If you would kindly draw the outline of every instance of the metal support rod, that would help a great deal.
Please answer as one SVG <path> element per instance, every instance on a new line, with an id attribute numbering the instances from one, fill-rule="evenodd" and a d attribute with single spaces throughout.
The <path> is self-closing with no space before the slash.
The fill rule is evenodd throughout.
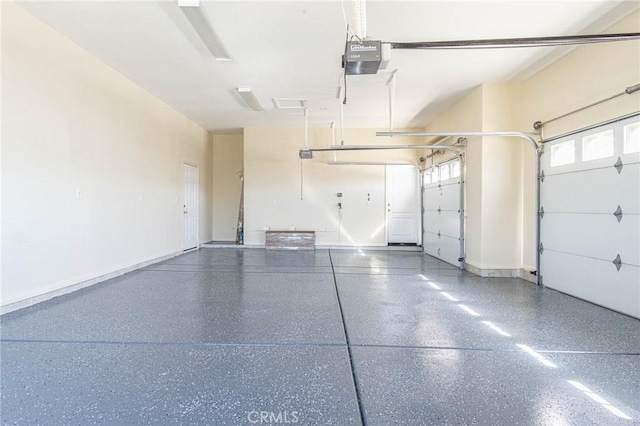
<path id="1" fill-rule="evenodd" d="M 335 123 L 333 122 L 331 122 L 332 141 L 332 145 L 335 145 L 336 143 L 335 127 Z M 334 162 L 337 162 L 337 154 L 338 153 L 334 152 Z"/>
<path id="2" fill-rule="evenodd" d="M 344 145 L 344 121 L 343 102 L 339 102 L 340 106 L 340 141 L 341 145 Z"/>
<path id="3" fill-rule="evenodd" d="M 575 130 L 548 138 L 542 140 L 541 143 L 543 144 L 566 137 L 572 135 L 593 129 L 610 124 L 612 124 L 633 117 L 640 116 L 640 111 L 635 111 L 637 112 L 630 113 L 623 116 L 588 126 Z"/>
<path id="4" fill-rule="evenodd" d="M 305 151 L 308 153 L 319 152 L 344 151 L 386 150 L 420 149 L 435 150 L 444 150 L 453 152 L 462 167 L 462 158 L 460 154 L 455 148 L 448 146 L 418 145 L 342 145 L 328 148 L 310 149 Z M 465 263 L 464 238 L 464 174 L 461 166 L 461 181 L 459 193 L 460 211 L 459 264 L 460 270 L 464 269 Z M 398 134 L 405 135 L 405 132 L 398 132 Z M 422 135 L 426 137 L 431 135 Z"/>
<path id="5" fill-rule="evenodd" d="M 420 199 L 420 210 L 419 208 L 420 216 L 420 240 L 422 248 L 423 254 L 425 250 L 425 245 L 424 236 L 425 232 L 424 223 L 424 193 L 425 189 L 424 184 L 424 170 L 419 167 L 419 177 Z"/>
<path id="6" fill-rule="evenodd" d="M 393 131 L 394 127 L 393 122 L 394 124 L 394 110 L 395 92 L 396 74 L 397 70 L 392 73 L 392 75 L 388 81 L 387 86 L 388 84 L 389 118 L 389 131 Z"/>
<path id="7" fill-rule="evenodd" d="M 433 144 L 435 146 L 441 145 L 446 141 L 452 138 L 454 136 L 448 136 L 441 139 Z"/>
<path id="8" fill-rule="evenodd" d="M 539 130 L 545 125 L 558 120 L 582 111 L 625 95 L 630 95 L 640 90 L 640 83 L 633 86 L 628 86 L 625 90 L 621 92 L 601 100 L 595 102 L 575 110 L 571 111 L 559 116 L 549 119 L 545 121 L 538 121 L 533 124 L 534 129 Z"/>
<path id="9" fill-rule="evenodd" d="M 526 140 L 534 150 L 535 190 L 535 225 L 536 241 L 535 245 L 536 261 L 536 284 L 540 285 L 540 276 L 541 272 L 540 267 L 540 253 L 538 249 L 540 242 L 540 217 L 538 213 L 540 209 L 540 157 L 542 153 L 541 148 L 533 137 L 529 134 L 521 132 L 377 132 L 376 136 L 397 136 L 426 137 L 445 136 L 472 137 L 489 137 L 494 136 L 520 138 Z M 443 149 L 454 150 L 459 161 L 461 157 L 456 150 L 448 146 L 438 146 L 428 145 L 429 149 Z M 424 146 L 414 145 L 409 145 L 415 149 L 422 149 Z M 461 161 L 461 176 L 463 174 Z M 404 148 L 408 150 L 413 148 Z"/>
<path id="10" fill-rule="evenodd" d="M 474 40 L 439 41 L 431 42 L 383 42 L 390 44 L 392 49 L 422 49 L 427 50 L 450 49 L 480 49 L 513 48 L 543 47 L 577 45 L 597 43 L 612 42 L 636 40 L 640 39 L 640 33 L 620 33 L 618 34 L 606 34 L 584 35 L 562 36 L 519 38 Z"/>
<path id="11" fill-rule="evenodd" d="M 305 130 L 304 149 L 307 150 L 308 150 L 308 108 L 305 107 L 304 109 L 305 125 Z"/>

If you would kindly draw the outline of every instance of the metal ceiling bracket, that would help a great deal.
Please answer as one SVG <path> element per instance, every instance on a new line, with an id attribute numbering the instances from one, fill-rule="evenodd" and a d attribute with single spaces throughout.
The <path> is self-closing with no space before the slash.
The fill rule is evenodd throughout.
<path id="1" fill-rule="evenodd" d="M 620 157 L 619 156 L 614 166 L 620 175 L 623 168 L 623 163 Z"/>
<path id="2" fill-rule="evenodd" d="M 619 224 L 621 222 L 623 214 L 622 210 L 620 205 L 618 205 L 616 210 L 613 214 L 616 218 Z"/>
<path id="3" fill-rule="evenodd" d="M 618 254 L 614 260 L 613 259 L 613 263 L 616 267 L 618 272 L 619 271 L 620 271 L 622 263 L 620 255 Z"/>
<path id="4" fill-rule="evenodd" d="M 539 247 L 538 251 L 539 250 L 540 255 L 542 255 L 544 251 L 544 247 L 542 243 L 540 243 Z"/>
<path id="5" fill-rule="evenodd" d="M 539 178 L 540 182 L 544 182 L 545 176 L 544 171 L 540 171 L 542 172 L 540 173 Z"/>
<path id="6" fill-rule="evenodd" d="M 541 220 L 544 216 L 545 212 L 544 213 L 544 208 L 542 207 L 540 207 L 539 213 L 538 213 Z"/>

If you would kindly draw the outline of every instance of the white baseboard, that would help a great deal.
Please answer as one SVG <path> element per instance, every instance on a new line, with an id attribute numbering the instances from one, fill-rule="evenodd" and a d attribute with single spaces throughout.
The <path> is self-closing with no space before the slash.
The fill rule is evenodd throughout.
<path id="1" fill-rule="evenodd" d="M 533 283 L 537 283 L 537 276 L 531 273 L 532 270 L 524 268 L 521 268 L 519 274 L 519 278 Z"/>
<path id="2" fill-rule="evenodd" d="M 140 263 L 105 274 L 94 278 L 70 285 L 38 295 L 5 304 L 0 307 L 0 315 L 35 305 L 52 299 L 108 280 L 125 274 L 169 259 L 185 253 L 181 251 Z"/>
<path id="3" fill-rule="evenodd" d="M 482 277 L 503 278 L 520 278 L 520 269 L 484 269 L 465 263 L 465 270 L 474 274 Z"/>
<path id="4" fill-rule="evenodd" d="M 468 264 L 465 264 L 465 269 L 469 272 L 482 277 L 501 278 L 519 278 L 536 284 L 536 276 L 530 272 L 532 271 L 526 268 L 512 269 L 484 269 Z"/>

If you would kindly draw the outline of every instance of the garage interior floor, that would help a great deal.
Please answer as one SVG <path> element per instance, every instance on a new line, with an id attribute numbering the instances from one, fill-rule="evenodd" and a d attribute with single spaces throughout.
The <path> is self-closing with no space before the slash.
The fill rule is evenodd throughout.
<path id="1" fill-rule="evenodd" d="M 1 416 L 4 424 L 269 424 L 283 423 L 353 425 L 362 424 L 639 424 L 640 418 L 640 321 L 519 279 L 480 278 L 417 252 L 338 250 L 317 250 L 313 252 L 284 252 L 259 249 L 200 249 L 79 291 L 1 317 Z"/>

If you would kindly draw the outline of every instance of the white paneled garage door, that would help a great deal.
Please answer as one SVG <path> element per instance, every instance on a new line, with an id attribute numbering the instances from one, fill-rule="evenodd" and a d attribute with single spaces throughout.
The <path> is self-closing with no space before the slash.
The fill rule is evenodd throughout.
<path id="1" fill-rule="evenodd" d="M 460 163 L 455 160 L 426 169 L 423 174 L 423 223 L 424 229 L 423 242 L 424 252 L 459 267 L 460 215 Z"/>
<path id="2" fill-rule="evenodd" d="M 640 117 L 625 120 L 572 135 L 545 144 L 542 159 L 543 178 L 541 184 L 541 274 L 544 285 L 632 316 L 640 317 Z"/>

